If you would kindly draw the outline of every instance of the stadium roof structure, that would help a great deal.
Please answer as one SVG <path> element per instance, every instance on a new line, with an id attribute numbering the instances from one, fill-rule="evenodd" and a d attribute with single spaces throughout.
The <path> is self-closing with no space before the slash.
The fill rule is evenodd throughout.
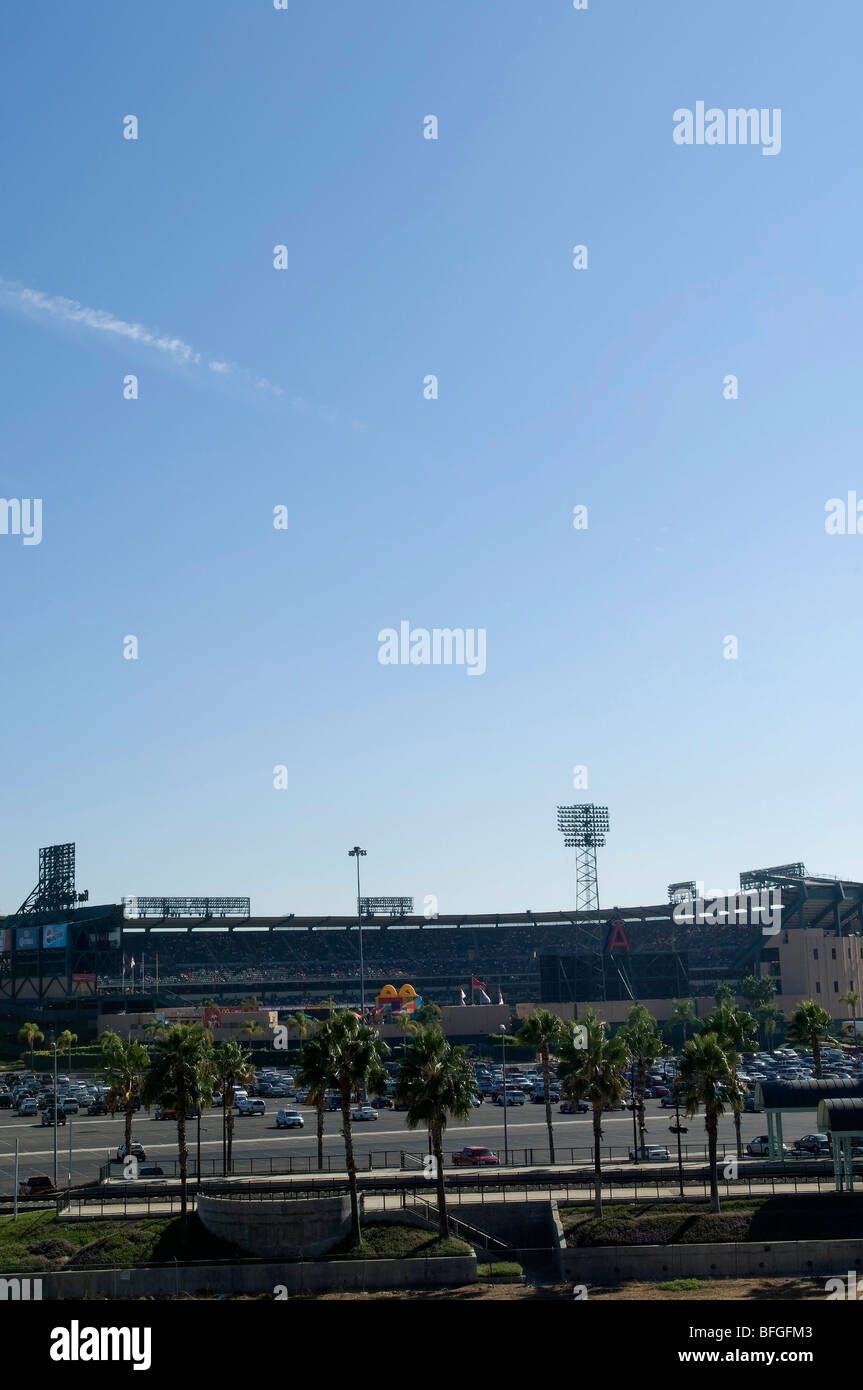
<path id="1" fill-rule="evenodd" d="M 844 1097 L 840 1099 L 823 1100 L 819 1103 L 817 1124 L 822 1127 L 823 1131 L 858 1137 L 863 1137 L 863 1098 Z"/>
<path id="2" fill-rule="evenodd" d="M 765 1113 L 796 1113 L 816 1111 L 821 1102 L 845 1099 L 863 1101 L 863 1082 L 840 1079 L 813 1079 L 786 1082 L 778 1081 L 757 1082 L 756 1087 L 756 1102 Z"/>

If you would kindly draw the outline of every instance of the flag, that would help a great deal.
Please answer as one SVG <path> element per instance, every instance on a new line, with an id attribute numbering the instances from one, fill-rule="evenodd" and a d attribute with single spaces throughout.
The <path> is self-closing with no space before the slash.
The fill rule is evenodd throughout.
<path id="1" fill-rule="evenodd" d="M 491 1000 L 489 996 L 484 989 L 480 989 L 480 1004 L 491 1004 Z"/>
<path id="2" fill-rule="evenodd" d="M 502 994 L 502 992 L 499 987 L 499 997 L 498 1004 L 500 1005 L 504 1005 L 504 1000 Z"/>
<path id="3" fill-rule="evenodd" d="M 472 976 L 471 981 L 471 990 L 485 990 L 485 983 L 479 980 Z"/>
<path id="4" fill-rule="evenodd" d="M 135 960 L 134 956 L 131 956 L 130 961 L 130 966 L 133 971 L 135 967 Z"/>
<path id="5" fill-rule="evenodd" d="M 466 1005 L 466 995 L 465 991 L 462 987 L 460 990 L 460 1001 L 461 1005 Z"/>

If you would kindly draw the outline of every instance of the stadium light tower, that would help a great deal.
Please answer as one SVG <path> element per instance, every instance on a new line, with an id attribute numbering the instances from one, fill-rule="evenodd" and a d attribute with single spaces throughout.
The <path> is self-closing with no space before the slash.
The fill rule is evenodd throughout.
<path id="1" fill-rule="evenodd" d="M 605 836 L 609 829 L 609 816 L 607 808 L 588 804 L 578 804 L 571 806 L 558 806 L 558 828 L 564 835 L 565 846 L 576 848 L 576 912 L 599 910 L 596 849 L 606 844 Z"/>
<path id="2" fill-rule="evenodd" d="M 366 856 L 366 851 L 356 845 L 348 852 L 350 857 L 356 857 L 357 881 L 357 916 L 359 932 L 360 967 L 361 1009 L 361 1014 L 365 1022 L 365 991 L 364 968 L 363 940 L 362 912 L 360 882 L 360 857 Z"/>
<path id="3" fill-rule="evenodd" d="M 579 997 L 594 1000 L 605 1000 L 606 994 L 603 943 L 604 928 L 599 918 L 599 903 L 596 850 L 605 845 L 609 824 L 608 808 L 585 803 L 568 806 L 558 806 L 558 829 L 563 833 L 565 846 L 576 849 L 576 910 L 575 935 Z"/>

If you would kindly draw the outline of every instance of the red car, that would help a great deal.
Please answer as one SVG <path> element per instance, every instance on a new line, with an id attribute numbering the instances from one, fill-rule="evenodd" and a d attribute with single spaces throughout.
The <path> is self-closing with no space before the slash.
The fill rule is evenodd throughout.
<path id="1" fill-rule="evenodd" d="M 24 1198 L 38 1198 L 51 1196 L 56 1194 L 57 1190 L 51 1178 L 46 1175 L 34 1175 L 19 1184 L 19 1197 Z"/>
<path id="2" fill-rule="evenodd" d="M 499 1161 L 497 1154 L 485 1147 L 467 1146 L 453 1154 L 453 1163 L 457 1165 L 478 1166 L 488 1166 L 497 1165 Z"/>

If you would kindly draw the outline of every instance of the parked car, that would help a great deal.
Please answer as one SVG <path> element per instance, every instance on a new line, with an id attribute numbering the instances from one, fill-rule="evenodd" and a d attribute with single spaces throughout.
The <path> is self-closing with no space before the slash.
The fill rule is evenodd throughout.
<path id="1" fill-rule="evenodd" d="M 373 1108 L 382 1109 L 394 1109 L 394 1101 L 392 1097 L 386 1096 L 376 1096 L 372 1098 L 371 1103 Z"/>
<path id="2" fill-rule="evenodd" d="M 164 1169 L 156 1163 L 139 1164 L 137 1172 L 138 1179 L 147 1178 L 160 1177 L 164 1176 Z"/>
<path id="3" fill-rule="evenodd" d="M 488 1148 L 476 1146 L 467 1146 L 454 1153 L 452 1157 L 454 1165 L 465 1166 L 493 1166 L 499 1163 L 498 1155 Z"/>
<path id="4" fill-rule="evenodd" d="M 806 1135 L 794 1142 L 791 1151 L 796 1154 L 812 1156 L 829 1156 L 832 1151 L 829 1136 L 825 1133 L 816 1133 Z"/>
<path id="5" fill-rule="evenodd" d="M 501 1106 L 523 1106 L 525 1103 L 525 1095 L 519 1090 L 514 1090 L 507 1087 L 506 1092 L 501 1091 L 497 1097 L 495 1103 Z"/>
<path id="6" fill-rule="evenodd" d="M 67 1114 L 77 1114 L 79 1109 L 79 1103 L 76 1096 L 68 1095 L 63 1098 L 62 1105 L 63 1111 Z"/>
<path id="7" fill-rule="evenodd" d="M 255 1098 L 248 1098 L 236 1102 L 236 1106 L 238 1114 L 247 1116 L 257 1114 L 266 1114 L 266 1104 L 263 1099 Z"/>
<path id="8" fill-rule="evenodd" d="M 746 1151 L 750 1156 L 769 1157 L 769 1150 L 768 1137 L 764 1135 L 755 1138 L 746 1145 Z M 787 1153 L 791 1150 L 789 1144 L 783 1144 L 783 1153 Z"/>
<path id="9" fill-rule="evenodd" d="M 49 1176 L 41 1174 L 31 1176 L 19 1184 L 19 1197 L 24 1198 L 40 1198 L 55 1194 L 57 1190 L 52 1180 Z"/>
<path id="10" fill-rule="evenodd" d="M 660 1099 L 660 1104 L 662 1108 L 676 1108 L 679 1102 L 682 1104 L 682 1097 L 669 1090 Z"/>
<path id="11" fill-rule="evenodd" d="M 28 1096 L 20 1099 L 18 1105 L 18 1113 L 19 1117 L 28 1116 L 35 1116 L 38 1112 L 36 1099 Z"/>
<path id="12" fill-rule="evenodd" d="M 0 1109 L 11 1109 L 13 1102 L 12 1093 L 8 1091 L 0 1092 Z"/>
<path id="13" fill-rule="evenodd" d="M 276 1128 L 297 1128 L 302 1129 L 304 1126 L 304 1120 L 300 1112 L 296 1110 L 281 1109 L 277 1112 L 276 1121 Z"/>
<path id="14" fill-rule="evenodd" d="M 590 1108 L 589 1103 L 584 1098 L 574 1102 L 565 1099 L 560 1105 L 559 1110 L 560 1114 L 587 1114 Z"/>
<path id="15" fill-rule="evenodd" d="M 62 1125 L 66 1125 L 66 1114 L 62 1107 L 58 1109 L 52 1105 L 44 1109 L 41 1116 L 41 1122 L 42 1126 L 52 1126 L 58 1123 Z"/>
<path id="16" fill-rule="evenodd" d="M 363 1105 L 352 1112 L 352 1119 L 355 1121 L 374 1121 L 378 1120 L 378 1112 L 371 1105 Z"/>
<path id="17" fill-rule="evenodd" d="M 632 1148 L 629 1149 L 629 1159 L 647 1162 L 669 1160 L 670 1156 L 669 1150 L 666 1146 L 656 1145 L 639 1146 L 637 1150 Z"/>
<path id="18" fill-rule="evenodd" d="M 132 1141 L 130 1150 L 131 1156 L 142 1161 L 146 1159 L 146 1152 L 142 1144 L 137 1141 Z M 125 1142 L 121 1142 L 118 1146 L 116 1153 L 116 1161 L 121 1162 L 126 1158 L 126 1146 Z"/>

